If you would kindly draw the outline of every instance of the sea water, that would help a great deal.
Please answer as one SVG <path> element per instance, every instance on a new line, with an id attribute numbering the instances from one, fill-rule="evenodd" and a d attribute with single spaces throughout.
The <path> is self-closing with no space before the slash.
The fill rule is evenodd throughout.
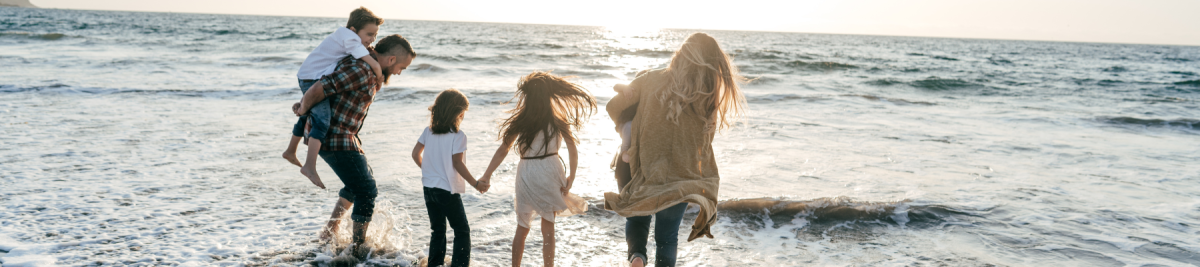
<path id="1" fill-rule="evenodd" d="M 784 33 L 388 20 L 379 35 L 403 34 L 420 56 L 378 94 L 360 135 L 380 190 L 369 266 L 412 265 L 426 256 L 430 231 L 421 191 L 420 171 L 408 155 L 428 120 L 427 108 L 439 91 L 454 87 L 466 93 L 472 104 L 461 127 L 470 139 L 466 165 L 480 176 L 498 145 L 496 123 L 506 115 L 518 78 L 538 69 L 571 76 L 595 95 L 601 107 L 580 133 L 580 167 L 574 192 L 592 202 L 589 213 L 557 219 L 557 264 L 565 266 L 613 266 L 625 260 L 624 219 L 599 205 L 603 193 L 617 190 L 609 164 L 620 141 L 603 106 L 614 94 L 612 85 L 629 82 L 639 70 L 665 67 L 674 51 L 691 32 L 713 34 L 750 82 L 743 85 L 749 113 L 713 142 L 721 174 L 719 221 L 713 226 L 714 237 L 679 244 L 681 266 L 1184 266 L 1200 264 L 1200 63 L 1200 47 Z M 318 189 L 281 158 L 295 120 L 289 109 L 300 97 L 295 74 L 304 57 L 345 19 L 0 8 L 0 252 L 3 266 L 79 265 L 194 266 L 330 265 L 347 242 L 344 235 L 332 245 L 315 242 L 342 185 L 322 161 L 317 167 L 329 190 Z M 462 194 L 472 230 L 472 263 L 477 266 L 507 266 L 516 223 L 512 207 L 515 157 L 511 154 L 496 173 L 491 192 Z M 523 264 L 540 266 L 542 237 L 536 227 L 529 236 Z M 680 235 L 685 235 L 697 211 L 688 210 Z"/>

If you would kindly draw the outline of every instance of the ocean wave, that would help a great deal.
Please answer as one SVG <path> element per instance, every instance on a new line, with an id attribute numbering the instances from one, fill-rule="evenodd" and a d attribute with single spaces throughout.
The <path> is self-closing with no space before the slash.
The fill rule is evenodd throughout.
<path id="1" fill-rule="evenodd" d="M 1012 61 L 1005 59 L 1001 58 L 989 57 L 988 60 L 990 64 L 997 65 L 1012 65 L 1013 63 Z"/>
<path id="2" fill-rule="evenodd" d="M 1102 71 L 1107 72 L 1125 72 L 1129 71 L 1128 68 L 1126 68 L 1122 66 L 1114 66 L 1110 67 L 1102 69 Z"/>
<path id="3" fill-rule="evenodd" d="M 404 88 L 395 89 L 391 88 L 386 88 L 376 95 L 375 102 L 381 102 L 396 101 L 423 104 L 430 104 L 442 90 L 416 90 Z M 486 91 L 464 90 L 460 88 L 467 96 L 472 105 L 501 105 L 509 102 L 514 96 L 515 91 Z"/>
<path id="4" fill-rule="evenodd" d="M 747 84 L 758 85 L 772 84 L 777 83 L 783 81 L 782 79 L 768 76 L 760 76 L 756 77 L 750 78 L 747 80 Z"/>
<path id="5" fill-rule="evenodd" d="M 1173 74 L 1187 76 L 1194 76 L 1198 74 L 1194 72 L 1182 71 L 1170 71 L 1169 74 Z"/>
<path id="6" fill-rule="evenodd" d="M 248 61 L 257 62 L 294 62 L 298 63 L 303 62 L 294 58 L 282 56 L 266 56 L 262 57 L 257 57 L 249 58 Z"/>
<path id="7" fill-rule="evenodd" d="M 797 60 L 784 63 L 785 66 L 797 69 L 820 71 L 831 71 L 853 69 L 858 68 L 857 66 L 849 64 L 833 62 L 808 62 Z"/>
<path id="8" fill-rule="evenodd" d="M 866 84 L 878 86 L 889 86 L 898 84 L 902 84 L 906 83 L 902 81 L 897 79 L 891 78 L 884 78 L 880 79 L 875 79 L 865 82 Z"/>
<path id="9" fill-rule="evenodd" d="M 934 56 L 931 58 L 942 60 L 953 61 L 957 61 L 960 59 L 944 56 Z"/>
<path id="10" fill-rule="evenodd" d="M 0 32 L 0 37 L 26 37 L 32 39 L 37 39 L 51 41 L 58 40 L 69 36 L 61 33 L 50 33 L 38 34 L 26 32 L 18 32 L 10 31 L 8 32 Z"/>
<path id="11" fill-rule="evenodd" d="M 426 59 L 430 59 L 447 62 L 485 63 L 498 64 L 510 64 L 520 62 L 552 62 L 563 59 L 586 57 L 587 55 L 580 53 L 552 54 L 535 53 L 513 54 L 501 54 L 489 56 L 444 55 L 428 53 L 423 53 L 420 57 Z"/>
<path id="12" fill-rule="evenodd" d="M 555 75 L 570 76 L 574 76 L 580 78 L 586 79 L 609 78 L 614 78 L 613 75 L 606 73 L 594 71 L 572 70 L 555 70 Z M 614 77 L 616 78 L 620 78 L 622 77 Z"/>
<path id="13" fill-rule="evenodd" d="M 774 50 L 763 50 L 747 51 L 739 49 L 734 51 L 734 53 L 730 55 L 738 59 L 765 60 L 771 60 L 788 59 L 788 53 L 780 51 Z"/>
<path id="14" fill-rule="evenodd" d="M 1200 124 L 1200 120 L 1194 119 L 1176 119 L 1172 120 L 1156 119 L 1145 119 L 1130 117 L 1098 117 L 1097 120 L 1110 124 L 1149 127 L 1174 127 L 1195 130 Z"/>
<path id="15" fill-rule="evenodd" d="M 932 76 L 927 78 L 911 82 L 908 84 L 914 87 L 932 90 L 949 90 L 967 88 L 983 87 L 982 85 L 958 79 L 951 79 L 941 78 L 934 76 Z"/>
<path id="16" fill-rule="evenodd" d="M 407 69 L 408 73 L 440 73 L 445 72 L 448 70 L 435 65 L 426 63 L 422 63 Z"/>
<path id="17" fill-rule="evenodd" d="M 908 200 L 880 202 L 855 201 L 847 197 L 835 197 L 799 201 L 776 198 L 735 199 L 718 202 L 718 215 L 748 221 L 767 216 L 777 223 L 789 222 L 799 218 L 815 224 L 834 224 L 857 221 L 872 221 L 907 226 L 923 227 L 935 225 L 948 220 L 953 216 L 970 215 L 965 212 L 958 211 L 945 207 L 933 205 L 927 206 L 918 206 L 910 205 Z"/>
<path id="18" fill-rule="evenodd" d="M 616 51 L 617 55 L 623 56 L 627 55 L 630 56 L 634 56 L 654 58 L 669 58 L 674 55 L 674 51 L 668 50 L 644 49 L 630 50 L 626 50 L 622 49 Z"/>
<path id="19" fill-rule="evenodd" d="M 559 49 L 564 48 L 567 46 L 557 44 L 549 43 L 505 43 L 504 45 L 500 45 L 499 48 L 506 49 L 519 49 L 532 50 L 555 49 Z"/>
<path id="20" fill-rule="evenodd" d="M 299 39 L 307 39 L 308 37 L 307 35 L 303 34 L 294 33 L 290 33 L 287 35 L 282 36 L 266 39 L 260 39 L 260 41 L 277 40 Z"/>
<path id="21" fill-rule="evenodd" d="M 208 33 L 208 34 L 217 35 L 241 34 L 245 33 L 246 32 L 242 32 L 235 29 L 223 29 L 219 30 L 207 29 L 199 29 L 199 32 Z"/>
<path id="22" fill-rule="evenodd" d="M 148 95 L 158 95 L 184 97 L 225 98 L 234 97 L 272 97 L 289 94 L 297 91 L 294 87 L 290 88 L 272 89 L 244 90 L 202 90 L 180 89 L 130 89 L 108 88 L 80 87 L 59 83 L 36 86 L 26 86 L 22 87 L 10 85 L 0 85 L 0 93 L 18 93 L 33 92 L 51 94 L 73 94 L 96 95 L 118 95 L 125 94 Z"/>
<path id="23" fill-rule="evenodd" d="M 745 96 L 748 103 L 770 103 L 782 101 L 799 100 L 815 101 L 829 99 L 825 97 L 815 96 L 810 96 L 790 94 L 766 94 L 764 95 L 749 95 Z"/>
<path id="24" fill-rule="evenodd" d="M 1177 85 L 1190 86 L 1200 87 L 1200 80 L 1190 80 L 1188 81 L 1184 81 L 1176 82 L 1173 84 Z"/>
<path id="25" fill-rule="evenodd" d="M 841 96 L 852 97 L 859 97 L 870 100 L 879 101 L 883 101 L 896 104 L 915 105 L 923 105 L 927 106 L 938 105 L 932 102 L 918 101 L 908 100 L 904 99 L 883 97 L 871 95 L 846 94 Z"/>

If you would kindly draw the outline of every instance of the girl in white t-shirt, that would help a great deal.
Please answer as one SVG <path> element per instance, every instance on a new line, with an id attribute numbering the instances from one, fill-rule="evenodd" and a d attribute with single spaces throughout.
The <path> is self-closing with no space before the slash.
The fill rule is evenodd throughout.
<path id="1" fill-rule="evenodd" d="M 412 152 L 413 161 L 421 168 L 424 197 L 432 229 L 429 250 L 428 266 L 443 266 L 446 252 L 446 221 L 455 232 L 451 266 L 468 266 L 470 258 L 470 230 L 461 198 L 468 184 L 483 194 L 490 186 L 486 179 L 476 180 L 469 172 L 464 163 L 464 153 L 467 147 L 467 136 L 458 128 L 470 103 L 459 90 L 448 89 L 438 95 L 433 106 L 429 107 L 431 114 L 430 126 L 425 128 Z"/>

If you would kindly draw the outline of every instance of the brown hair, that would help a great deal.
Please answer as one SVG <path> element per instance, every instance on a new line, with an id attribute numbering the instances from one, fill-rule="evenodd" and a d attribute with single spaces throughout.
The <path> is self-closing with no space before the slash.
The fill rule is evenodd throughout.
<path id="1" fill-rule="evenodd" d="M 417 55 L 413 50 L 411 45 L 405 38 L 398 34 L 393 34 L 384 37 L 378 41 L 374 48 L 369 48 L 376 52 L 376 59 L 379 60 L 378 56 L 387 55 L 401 56 L 401 54 L 397 54 L 397 52 L 404 52 L 415 58 Z M 386 84 L 389 82 L 391 75 L 384 73 L 384 83 Z"/>
<path id="2" fill-rule="evenodd" d="M 731 125 L 733 118 L 743 116 L 746 102 L 737 84 L 745 80 L 738 72 L 730 57 L 722 50 L 714 38 L 704 33 L 695 33 L 690 36 L 672 58 L 666 72 L 671 78 L 669 85 L 656 97 L 667 107 L 667 119 L 677 123 L 678 116 L 686 111 L 695 112 L 710 123 L 711 130 L 725 129 Z"/>
<path id="3" fill-rule="evenodd" d="M 348 21 L 346 25 L 347 28 L 353 28 L 357 32 L 358 30 L 362 30 L 365 25 L 371 23 L 381 26 L 383 24 L 384 20 L 378 17 L 372 12 L 366 8 L 360 6 L 360 8 L 353 10 L 350 14 Z"/>
<path id="4" fill-rule="evenodd" d="M 517 100 L 516 107 L 506 112 L 513 114 L 500 124 L 500 137 L 501 141 L 513 136 L 517 137 L 516 142 L 518 150 L 522 155 L 528 150 L 539 132 L 543 133 L 544 139 L 543 150 L 547 147 L 555 134 L 563 133 L 566 142 L 579 143 L 571 128 L 579 129 L 597 109 L 595 101 L 589 92 L 581 86 L 567 81 L 565 77 L 554 76 L 549 72 L 535 72 L 522 77 L 517 86 L 517 91 L 513 98 Z"/>
<path id="5" fill-rule="evenodd" d="M 401 51 L 415 58 L 417 55 L 412 46 L 405 38 L 398 34 L 391 34 L 380 39 L 375 43 L 374 49 L 378 54 L 399 55 L 401 54 L 393 54 Z M 392 50 L 398 48 L 400 49 L 394 51 Z"/>
<path id="6" fill-rule="evenodd" d="M 437 96 L 434 104 L 428 108 L 431 112 L 430 127 L 434 134 L 443 134 L 447 133 L 458 132 L 461 121 L 459 115 L 466 111 L 469 107 L 470 103 L 464 94 L 455 89 L 451 88 L 443 91 Z"/>

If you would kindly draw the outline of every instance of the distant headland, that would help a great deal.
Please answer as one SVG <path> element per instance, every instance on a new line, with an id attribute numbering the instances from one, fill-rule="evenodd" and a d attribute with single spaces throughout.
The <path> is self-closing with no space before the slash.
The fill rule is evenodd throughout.
<path id="1" fill-rule="evenodd" d="M 6 6 L 21 7 L 32 8 L 36 8 L 38 7 L 34 5 L 29 2 L 29 0 L 0 0 L 0 7 Z"/>

